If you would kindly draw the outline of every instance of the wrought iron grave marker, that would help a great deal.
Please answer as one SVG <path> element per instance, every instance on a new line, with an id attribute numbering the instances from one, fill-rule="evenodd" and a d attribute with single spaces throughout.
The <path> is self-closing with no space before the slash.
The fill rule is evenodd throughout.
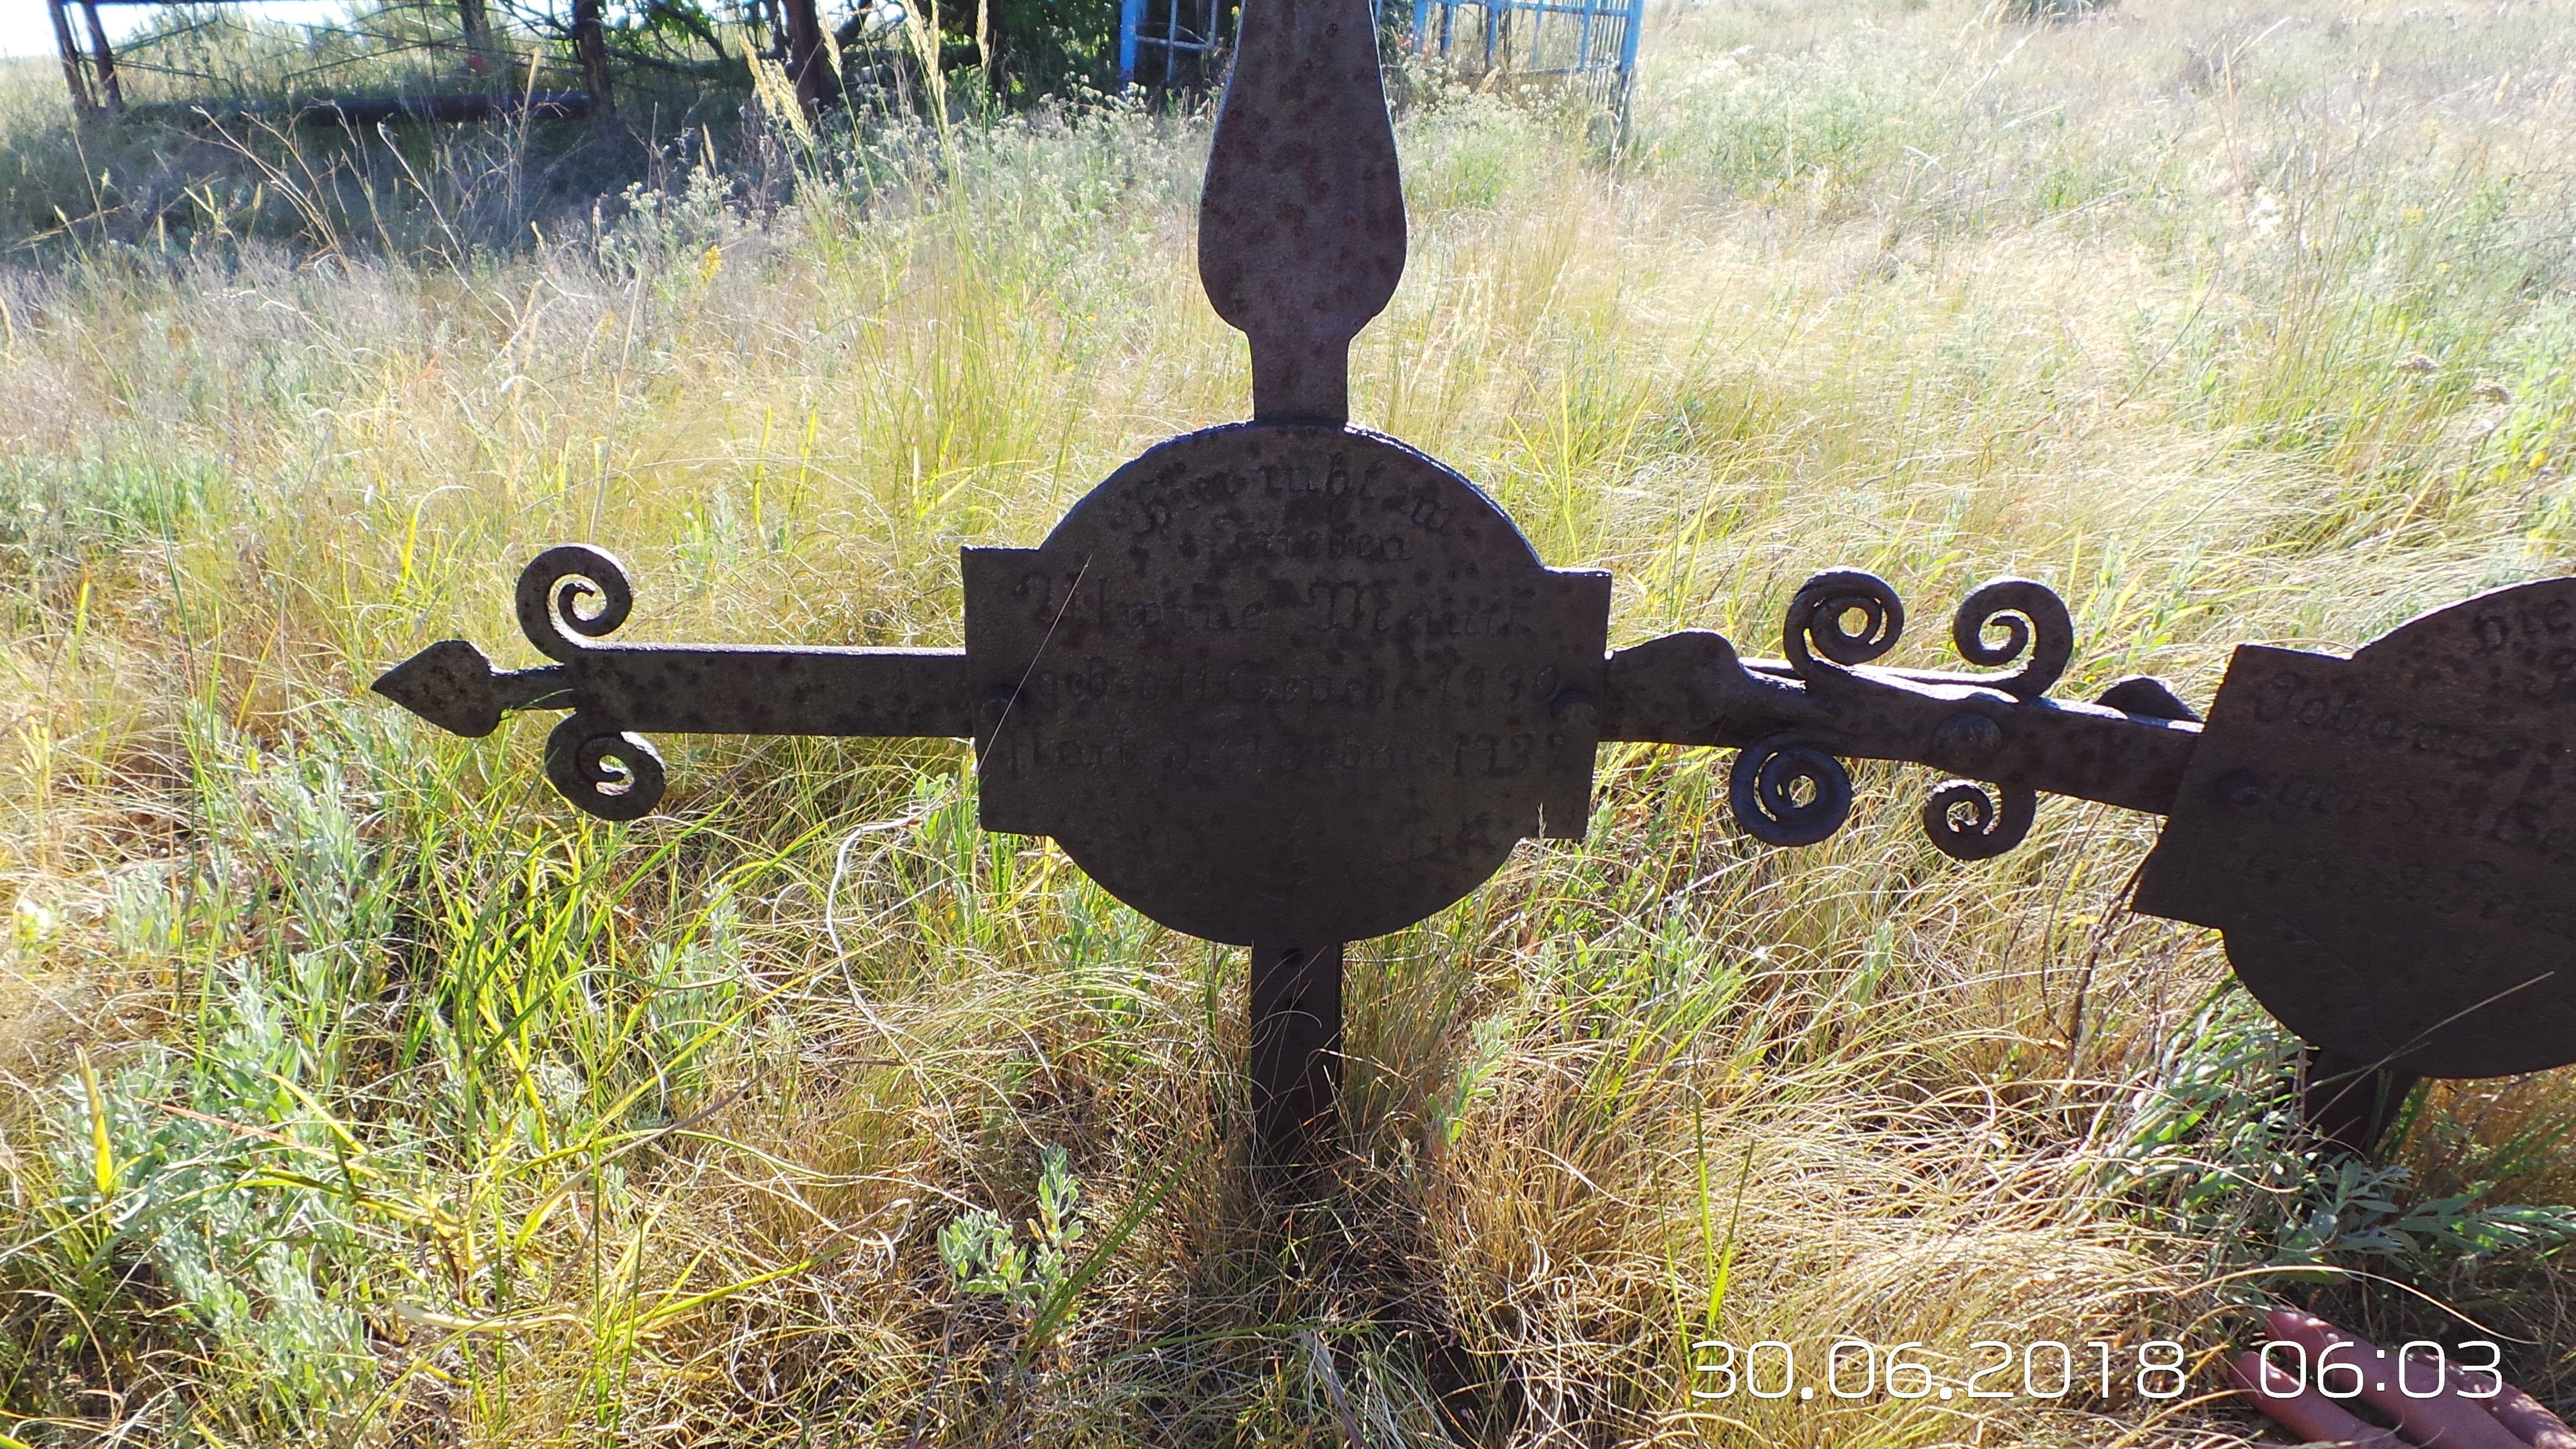
<path id="1" fill-rule="evenodd" d="M 2246 986 L 2300 1036 L 2345 1059 L 2401 1073 L 2480 1077 L 2576 1062 L 2576 757 L 2576 579 L 2506 588 L 2415 620 L 2349 658 L 2240 647 L 2206 725 L 2157 681 L 2125 679 L 2089 705 L 2046 697 L 2073 655 L 2068 610 L 2044 585 L 2010 578 L 1976 589 L 1954 613 L 1952 643 L 1982 674 L 1874 669 L 1904 630 L 1904 603 L 1883 580 L 1851 570 L 1818 574 L 1792 600 L 1777 660 L 1742 657 L 1722 635 L 1688 630 L 1608 652 L 1609 576 L 1547 567 L 1489 496 L 1434 458 L 1346 422 L 1347 344 L 1393 293 L 1405 251 L 1401 192 L 1367 0 L 1254 0 L 1214 141 L 1201 216 L 1201 274 L 1216 309 L 1251 340 L 1254 420 L 1169 439 L 1111 474 L 1034 549 L 966 548 L 962 651 L 609 644 L 631 609 L 632 586 L 613 557 L 579 544 L 545 550 L 520 577 L 518 618 L 552 666 L 501 672 L 466 641 L 436 643 L 376 681 L 376 690 L 453 732 L 488 735 L 508 709 L 570 709 L 545 748 L 548 776 L 575 805 L 609 820 L 646 816 L 664 788 L 649 732 L 973 737 L 984 828 L 1050 836 L 1112 895 L 1174 930 L 1253 949 L 1249 1010 L 1257 1151 L 1271 1162 L 1307 1159 L 1328 1126 L 1339 1073 L 1341 947 L 1418 922 L 1476 889 L 1522 838 L 1579 835 L 1587 821 L 1596 746 L 1628 740 L 1736 748 L 1729 804 L 1749 834 L 1783 847 L 1830 837 L 1851 809 L 1846 757 L 1915 762 L 1948 772 L 1921 810 L 1931 841 L 1960 860 L 2000 855 L 2025 837 L 2041 792 L 2170 816 L 2141 881 L 2139 910 L 2219 928 Z"/>

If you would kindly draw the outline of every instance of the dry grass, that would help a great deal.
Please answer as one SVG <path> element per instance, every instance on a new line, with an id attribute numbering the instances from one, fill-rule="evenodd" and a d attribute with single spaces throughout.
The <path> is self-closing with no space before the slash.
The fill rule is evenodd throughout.
<path id="1" fill-rule="evenodd" d="M 1275 1224 L 1238 1176 L 1241 961 L 1118 908 L 1042 841 L 980 835 L 962 746 L 672 739 L 666 812 L 628 828 L 582 822 L 542 787 L 533 720 L 477 744 L 422 729 L 362 692 L 381 666 L 450 633 L 515 650 L 507 588 L 534 547 L 597 539 L 636 570 L 639 638 L 954 643 L 958 542 L 1024 542 L 1147 441 L 1243 411 L 1242 345 L 1206 311 L 1185 265 L 1202 125 L 1114 109 L 966 128 L 952 157 L 898 130 L 809 161 L 796 201 L 678 156 L 665 192 L 524 246 L 439 222 L 443 181 L 284 195 L 284 243 L 164 182 L 78 210 L 2 278 L 0 877 L 19 904 L 0 986 L 0 1431 L 27 1442 L 1413 1444 L 1445 1432 L 1523 1444 L 2236 1444 L 2251 1418 L 2187 1399 L 1694 1401 L 1694 1340 L 1913 1341 L 1956 1383 L 1978 1338 L 2186 1342 L 2198 1363 L 2287 1296 L 2396 1337 L 2494 1330 L 2536 1392 L 2576 1394 L 2576 1281 L 2563 1266 L 2576 1094 L 2564 1075 L 2435 1089 L 2411 1118 L 2398 1180 L 2319 1177 L 2280 1099 L 2291 1044 L 2228 986 L 2214 940 L 2121 909 L 2153 822 L 2058 801 L 2016 855 L 1960 868 L 1919 840 L 1917 772 L 1865 771 L 1856 826 L 1819 848 L 1766 852 L 1723 823 L 1721 757 L 1646 747 L 1610 751 L 1589 838 L 1525 854 L 1461 907 L 1353 955 L 1354 1155 L 1329 1199 Z M 2074 692 L 2149 670 L 2204 701 L 2233 641 L 2348 645 L 2483 586 L 2565 570 L 2574 554 L 2576 10 L 2563 0 L 2463 9 L 2166 3 L 2035 29 L 1950 1 L 1907 8 L 1835 2 L 1659 11 L 1629 147 L 1614 156 L 1579 121 L 1439 91 L 1402 126 L 1417 224 L 1405 289 L 1360 346 L 1357 410 L 1493 488 L 1554 563 L 1617 569 L 1616 643 L 1697 624 L 1768 650 L 1787 594 L 1822 566 L 1875 568 L 1927 614 L 2006 569 L 2056 583 L 2080 628 Z M 940 1231 L 989 1208 L 1027 1250 L 1046 1148 L 1079 1183 L 1078 1276 L 1055 1292 L 975 1293 L 942 1261 Z M 32 77 L 4 130 L 21 215 L 70 144 Z"/>

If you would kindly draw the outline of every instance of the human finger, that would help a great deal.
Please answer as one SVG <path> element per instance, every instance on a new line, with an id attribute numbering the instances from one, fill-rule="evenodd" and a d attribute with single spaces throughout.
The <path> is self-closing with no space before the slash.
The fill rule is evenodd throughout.
<path id="1" fill-rule="evenodd" d="M 2576 1449 L 2576 1430 L 2525 1392 L 2489 1372 L 2486 1378 L 2473 1380 L 2470 1372 L 2455 1365 L 2445 1365 L 2448 1383 L 2454 1392 L 2482 1407 L 2519 1440 L 2533 1449 Z M 2491 1382 L 2493 1393 L 2485 1391 Z"/>
<path id="2" fill-rule="evenodd" d="M 2535 1449 L 2576 1449 L 2576 1429 L 2519 1389 L 2507 1383 L 2495 1397 L 2483 1401 L 2487 1411 L 2502 1425 Z"/>
<path id="3" fill-rule="evenodd" d="M 2243 1353 L 2227 1364 L 2228 1375 L 2260 1412 L 2299 1437 L 2303 1443 L 2351 1446 L 2355 1449 L 2406 1449 L 2407 1442 L 2394 1431 L 2372 1427 L 2254 1353 Z"/>
<path id="4" fill-rule="evenodd" d="M 2267 1325 L 2275 1338 L 2300 1343 L 2316 1362 L 2334 1347 L 2345 1350 L 2341 1364 L 2349 1364 L 2360 1373 L 2359 1397 L 2395 1419 L 2409 1442 L 2439 1449 L 2529 1449 L 2525 1441 L 2510 1431 L 2479 1403 L 2459 1397 L 2452 1384 L 2430 1397 L 2413 1397 L 2404 1392 L 2404 1361 L 2394 1359 L 2384 1350 L 2313 1315 L 2277 1308 L 2267 1315 Z"/>

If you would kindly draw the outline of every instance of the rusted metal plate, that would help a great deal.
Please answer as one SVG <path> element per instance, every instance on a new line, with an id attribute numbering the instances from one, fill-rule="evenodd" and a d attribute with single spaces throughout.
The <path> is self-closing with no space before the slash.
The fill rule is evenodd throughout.
<path id="1" fill-rule="evenodd" d="M 2256 645 L 2238 648 L 2137 896 L 2137 909 L 2221 929 L 2235 971 L 2263 1004 L 2304 1039 L 2348 1057 L 2426 1076 L 2477 1077 L 2534 1071 L 2576 1061 L 2576 671 L 2576 580 L 2556 579 L 2499 590 L 2418 618 L 2345 659 Z"/>
<path id="2" fill-rule="evenodd" d="M 1165 442 L 1119 470 L 1076 506 L 1040 548 L 965 551 L 967 668 L 983 712 L 976 725 L 983 824 L 994 830 L 1051 835 L 1109 892 L 1171 928 L 1222 942 L 1321 946 L 1400 930 L 1464 896 L 1489 876 L 1523 836 L 1581 834 L 1588 811 L 1609 597 L 1606 573 L 1548 570 L 1493 501 L 1453 471 L 1396 441 L 1357 430 L 1252 424 L 1219 428 Z"/>

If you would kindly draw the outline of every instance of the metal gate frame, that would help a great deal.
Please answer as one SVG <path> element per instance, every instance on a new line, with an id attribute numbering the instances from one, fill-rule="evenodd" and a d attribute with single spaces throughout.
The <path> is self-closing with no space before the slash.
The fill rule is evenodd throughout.
<path id="1" fill-rule="evenodd" d="M 1501 74 L 1523 79 L 1555 79 L 1574 85 L 1623 112 L 1636 67 L 1646 0 L 1414 0 L 1413 43 L 1422 54 L 1448 59 L 1470 75 Z M 1569 42 L 1560 38 L 1569 24 L 1574 32 Z M 1461 24 L 1460 10 L 1477 12 Z"/>
<path id="2" fill-rule="evenodd" d="M 294 119 L 364 124 L 403 119 L 470 123 L 527 111 L 547 118 L 613 111 L 602 21 L 603 0 L 572 0 L 571 38 L 588 87 L 582 92 L 542 91 L 524 94 L 448 93 L 361 96 L 311 101 L 294 111 Z M 200 3 L 204 0 L 46 0 L 71 103 L 76 116 L 93 117 L 127 111 L 117 52 L 98 13 L 102 4 L 162 9 Z M 487 0 L 450 0 L 461 22 L 463 51 L 486 60 L 498 53 Z M 75 34 L 70 10 L 79 9 L 87 42 Z M 424 0 L 423 9 L 436 7 L 441 0 Z"/>
<path id="3" fill-rule="evenodd" d="M 1118 73 L 1122 84 L 1140 83 L 1139 68 L 1147 50 L 1160 55 L 1159 73 L 1145 83 L 1172 87 L 1186 60 L 1195 62 L 1196 85 L 1213 86 L 1220 79 L 1214 62 L 1226 43 L 1221 32 L 1228 0 L 1150 0 L 1121 0 L 1118 47 Z M 1153 12 L 1160 9 L 1159 24 Z"/>

